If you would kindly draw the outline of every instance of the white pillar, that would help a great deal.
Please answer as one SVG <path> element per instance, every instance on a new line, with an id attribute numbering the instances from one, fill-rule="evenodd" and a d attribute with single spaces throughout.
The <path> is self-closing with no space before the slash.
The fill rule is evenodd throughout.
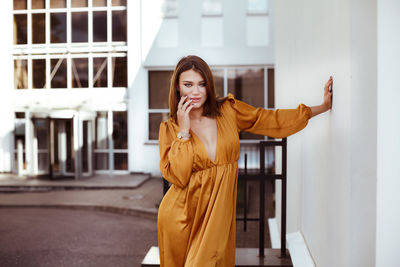
<path id="1" fill-rule="evenodd" d="M 400 196 L 399 192 L 400 186 L 400 167 L 399 163 L 400 149 L 400 116 L 399 105 L 400 93 L 398 80 L 400 75 L 400 36 L 399 32 L 400 26 L 400 2 L 397 0 L 378 0 L 378 68 L 377 119 L 378 123 L 377 132 L 377 190 L 376 253 L 376 267 L 396 266 L 400 266 L 400 249 L 398 243 L 400 236 Z"/>
<path id="2" fill-rule="evenodd" d="M 109 152 L 109 166 L 110 176 L 113 176 L 114 170 L 114 151 L 112 133 L 113 135 L 113 113 L 110 109 L 108 112 L 108 134 Z"/>
<path id="3" fill-rule="evenodd" d="M 80 113 L 76 112 L 73 118 L 73 133 L 74 139 L 73 137 L 74 143 L 74 150 L 75 156 L 74 160 L 75 172 L 75 179 L 78 180 L 81 176 L 81 168 L 80 170 L 81 162 L 81 156 L 80 128 L 80 121 L 79 114 Z"/>

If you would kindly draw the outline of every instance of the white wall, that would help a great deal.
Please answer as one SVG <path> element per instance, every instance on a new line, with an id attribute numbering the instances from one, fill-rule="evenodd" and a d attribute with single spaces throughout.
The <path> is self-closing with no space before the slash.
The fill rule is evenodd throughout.
<path id="1" fill-rule="evenodd" d="M 10 172 L 14 158 L 13 151 L 13 140 L 14 118 L 14 114 L 12 104 L 12 99 L 11 99 L 14 86 L 13 81 L 14 73 L 14 63 L 12 59 L 13 29 L 11 22 L 13 21 L 12 11 L 13 7 L 13 1 L 1 1 L 0 6 L 0 21 L 1 25 L 7 25 L 7 27 L 2 27 L 1 33 L 2 35 L 2 39 L 0 47 L 0 56 L 1 60 L 0 69 L 1 91 L 0 104 L 0 119 L 1 123 L 0 132 L 0 172 Z"/>
<path id="2" fill-rule="evenodd" d="M 400 238 L 400 196 L 399 192 L 400 184 L 400 166 L 399 162 L 400 142 L 400 115 L 399 108 L 400 90 L 398 81 L 400 76 L 400 36 L 399 32 L 400 26 L 400 2 L 396 0 L 378 0 L 378 102 L 378 124 L 377 185 L 377 220 L 376 267 L 396 266 L 400 266 L 400 260 L 399 256 L 400 252 L 398 241 Z"/>
<path id="3" fill-rule="evenodd" d="M 301 231 L 317 266 L 372 266 L 375 259 L 375 221 L 376 194 L 374 190 L 376 185 L 376 25 L 375 1 L 353 1 L 306 0 L 302 1 L 275 1 L 275 42 L 276 108 L 292 108 L 301 103 L 311 106 L 321 104 L 323 97 L 323 85 L 331 74 L 334 79 L 334 93 L 332 110 L 311 119 L 306 129 L 288 139 L 288 232 Z"/>

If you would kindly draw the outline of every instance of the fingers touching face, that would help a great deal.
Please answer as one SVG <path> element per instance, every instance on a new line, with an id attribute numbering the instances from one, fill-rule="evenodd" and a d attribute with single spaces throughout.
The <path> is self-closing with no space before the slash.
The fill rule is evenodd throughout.
<path id="1" fill-rule="evenodd" d="M 181 73 L 179 79 L 179 91 L 181 96 L 187 96 L 187 100 L 192 100 L 193 108 L 198 108 L 202 107 L 205 102 L 207 98 L 207 90 L 206 83 L 201 74 L 191 69 Z"/>

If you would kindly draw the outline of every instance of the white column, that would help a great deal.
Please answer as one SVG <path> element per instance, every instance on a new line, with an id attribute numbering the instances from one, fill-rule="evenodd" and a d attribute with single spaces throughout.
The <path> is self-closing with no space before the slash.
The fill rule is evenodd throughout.
<path id="1" fill-rule="evenodd" d="M 112 134 L 113 132 L 113 114 L 111 110 L 109 110 L 108 113 L 108 121 L 107 119 L 108 125 L 108 133 L 109 151 L 109 166 L 110 176 L 113 176 L 114 170 L 114 151 Z"/>
<path id="2" fill-rule="evenodd" d="M 25 139 L 26 167 L 27 175 L 29 176 L 33 175 L 32 156 L 32 130 L 31 117 L 30 119 L 31 114 L 29 110 L 25 112 Z"/>
<path id="3" fill-rule="evenodd" d="M 399 163 L 400 149 L 400 114 L 398 106 L 400 97 L 399 83 L 398 80 L 400 72 L 400 36 L 399 32 L 400 24 L 400 2 L 397 0 L 378 0 L 378 66 L 377 119 L 378 123 L 377 130 L 377 188 L 376 263 L 375 267 L 400 266 L 399 247 L 398 241 L 400 238 L 400 196 L 399 192 L 400 186 L 400 167 Z"/>
<path id="4" fill-rule="evenodd" d="M 74 160 L 75 172 L 75 179 L 78 180 L 81 176 L 80 165 L 81 167 L 81 154 L 80 131 L 80 123 L 79 114 L 80 113 L 76 112 L 73 118 L 73 133 L 74 139 L 73 137 L 74 143 L 74 150 L 75 156 Z"/>
<path id="5" fill-rule="evenodd" d="M 18 176 L 22 176 L 23 174 L 23 144 L 21 140 L 18 140 L 17 145 L 17 162 Z"/>

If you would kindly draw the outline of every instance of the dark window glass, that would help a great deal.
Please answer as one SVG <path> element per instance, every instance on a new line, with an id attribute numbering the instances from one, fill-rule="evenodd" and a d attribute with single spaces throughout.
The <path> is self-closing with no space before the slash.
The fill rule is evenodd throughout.
<path id="1" fill-rule="evenodd" d="M 45 87 L 46 79 L 46 60 L 44 59 L 33 59 L 32 62 L 32 84 L 33 88 L 37 88 L 41 89 Z"/>
<path id="2" fill-rule="evenodd" d="M 15 0 L 13 1 L 14 5 L 12 6 L 14 6 L 14 10 L 23 10 L 27 9 L 27 0 Z"/>
<path id="3" fill-rule="evenodd" d="M 107 58 L 93 58 L 93 87 L 107 87 Z"/>
<path id="4" fill-rule="evenodd" d="M 88 86 L 88 59 L 86 58 L 74 58 L 71 60 L 72 74 L 72 87 L 75 88 L 87 88 Z"/>
<path id="5" fill-rule="evenodd" d="M 88 133 L 88 121 L 83 121 L 83 136 L 82 155 L 82 171 L 84 172 L 88 172 L 89 170 L 89 157 L 88 152 L 89 154 Z"/>
<path id="6" fill-rule="evenodd" d="M 112 6 L 126 6 L 126 0 L 112 0 Z"/>
<path id="7" fill-rule="evenodd" d="M 268 69 L 268 104 L 268 108 L 273 108 L 275 107 L 274 102 L 274 82 L 274 69 Z"/>
<path id="8" fill-rule="evenodd" d="M 224 70 L 212 70 L 213 76 L 214 77 L 215 91 L 217 96 L 222 97 L 224 96 Z"/>
<path id="9" fill-rule="evenodd" d="M 100 153 L 96 152 L 95 155 L 95 169 L 98 170 L 108 170 L 109 168 L 109 154 L 107 153 Z"/>
<path id="10" fill-rule="evenodd" d="M 66 59 L 51 59 L 51 74 L 53 77 L 51 81 L 51 88 L 66 88 L 67 86 L 67 64 Z"/>
<path id="11" fill-rule="evenodd" d="M 88 40 L 88 13 L 86 12 L 74 12 L 71 14 L 72 24 L 72 42 L 87 42 Z"/>
<path id="12" fill-rule="evenodd" d="M 107 12 L 103 11 L 99 11 L 101 12 L 93 12 L 93 42 L 106 42 L 107 40 Z"/>
<path id="13" fill-rule="evenodd" d="M 45 0 L 32 0 L 32 9 L 45 9 Z"/>
<path id="14" fill-rule="evenodd" d="M 238 69 L 228 69 L 228 92 L 234 94 L 236 98 L 256 107 L 264 107 L 264 68 L 242 68 Z M 240 132 L 240 139 L 264 139 L 263 136 L 256 135 L 244 132 Z"/>
<path id="15" fill-rule="evenodd" d="M 65 121 L 66 139 L 67 146 L 66 165 L 66 171 L 69 172 L 74 172 L 75 170 L 75 166 L 74 161 L 75 157 L 74 142 L 73 130 L 74 132 L 73 125 L 73 121 L 71 120 L 67 120 Z"/>
<path id="16" fill-rule="evenodd" d="M 112 58 L 113 64 L 112 68 L 113 70 L 113 87 L 127 87 L 127 64 L 126 57 L 114 57 Z"/>
<path id="17" fill-rule="evenodd" d="M 27 15 L 25 14 L 15 14 L 14 17 L 14 44 L 27 44 Z"/>
<path id="18" fill-rule="evenodd" d="M 37 139 L 38 145 L 38 149 L 48 149 L 49 143 L 49 136 L 48 138 L 49 132 L 49 125 L 48 120 L 44 119 L 35 119 L 34 121 L 36 133 L 35 132 Z"/>
<path id="19" fill-rule="evenodd" d="M 149 113 L 149 140 L 158 140 L 159 128 L 161 122 L 168 120 L 169 114 L 170 113 Z"/>
<path id="20" fill-rule="evenodd" d="M 117 170 L 128 170 L 128 154 L 126 153 L 114 153 L 114 169 Z"/>
<path id="21" fill-rule="evenodd" d="M 50 17 L 51 39 L 51 43 L 65 43 L 66 41 L 66 13 L 51 13 Z"/>
<path id="22" fill-rule="evenodd" d="M 128 120 L 127 112 L 125 111 L 120 112 L 118 111 L 114 111 L 113 114 L 113 138 L 114 148 L 117 149 L 128 149 L 128 139 L 127 137 L 128 133 L 128 129 L 127 125 L 128 123 L 127 118 Z"/>
<path id="23" fill-rule="evenodd" d="M 15 112 L 15 118 L 20 119 L 25 118 L 25 112 Z"/>
<path id="24" fill-rule="evenodd" d="M 98 7 L 107 6 L 107 0 L 93 0 L 93 5 L 94 7 Z"/>
<path id="25" fill-rule="evenodd" d="M 66 0 L 50 0 L 50 7 L 53 8 L 66 8 Z"/>
<path id="26" fill-rule="evenodd" d="M 38 170 L 44 172 L 48 172 L 49 168 L 49 154 L 46 152 L 39 152 L 38 155 Z"/>
<path id="27" fill-rule="evenodd" d="M 18 147 L 18 140 L 21 140 L 24 148 L 25 146 L 25 120 L 17 119 L 15 121 L 15 137 L 14 148 L 17 149 Z"/>
<path id="28" fill-rule="evenodd" d="M 149 71 L 149 105 L 150 109 L 169 109 L 168 103 L 169 91 L 170 81 L 173 71 Z"/>
<path id="29" fill-rule="evenodd" d="M 25 120 L 23 119 L 16 119 L 15 122 L 14 141 L 15 161 L 15 166 L 17 170 L 18 168 L 18 143 L 22 144 L 23 157 L 22 162 L 22 169 L 26 169 L 26 159 L 24 150 L 25 148 Z M 17 114 L 21 112 L 19 112 L 16 113 L 16 118 L 17 118 L 21 117 Z"/>
<path id="30" fill-rule="evenodd" d="M 28 86 L 28 81 L 27 64 L 27 60 L 23 59 L 24 60 L 14 60 L 14 88 L 17 89 L 26 89 Z"/>
<path id="31" fill-rule="evenodd" d="M 127 23 L 126 16 L 126 11 L 113 11 L 112 14 L 112 41 L 126 41 L 127 39 L 127 32 L 126 21 Z"/>
<path id="32" fill-rule="evenodd" d="M 32 43 L 35 44 L 41 44 L 45 43 L 45 14 L 32 14 Z"/>
<path id="33" fill-rule="evenodd" d="M 26 153 L 24 152 L 23 154 L 22 167 L 23 170 L 26 170 Z M 15 165 L 13 165 L 17 168 L 15 169 L 18 169 L 18 153 L 15 153 Z"/>
<path id="34" fill-rule="evenodd" d="M 95 129 L 96 133 L 95 132 L 96 139 L 95 149 L 108 149 L 108 121 L 107 112 L 103 111 L 99 112 L 97 112 L 96 123 Z"/>
<path id="35" fill-rule="evenodd" d="M 74 7 L 87 7 L 88 5 L 88 1 L 86 0 L 71 0 L 71 6 Z"/>

